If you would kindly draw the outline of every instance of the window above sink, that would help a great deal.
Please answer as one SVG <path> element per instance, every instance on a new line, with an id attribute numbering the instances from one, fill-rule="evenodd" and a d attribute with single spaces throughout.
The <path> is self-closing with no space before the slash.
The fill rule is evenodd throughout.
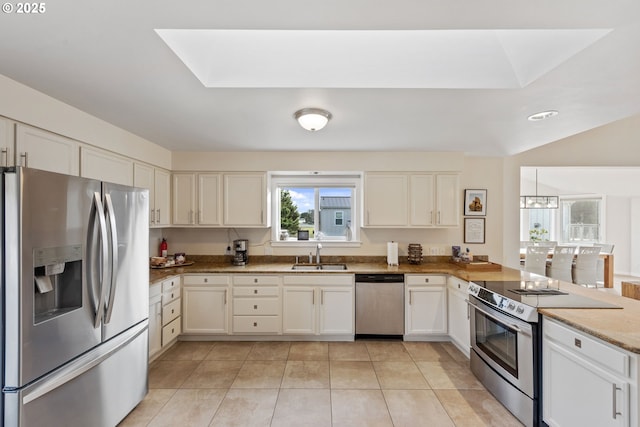
<path id="1" fill-rule="evenodd" d="M 358 172 L 339 173 L 333 172 L 313 172 L 272 172 L 271 177 L 272 215 L 273 220 L 272 235 L 272 246 L 312 246 L 319 242 L 334 244 L 338 246 L 359 246 L 359 219 L 361 215 L 361 207 L 359 201 L 362 174 Z"/>

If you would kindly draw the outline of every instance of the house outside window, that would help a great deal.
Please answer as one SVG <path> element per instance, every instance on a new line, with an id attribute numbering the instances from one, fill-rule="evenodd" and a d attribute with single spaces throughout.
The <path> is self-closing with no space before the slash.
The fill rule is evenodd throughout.
<path id="1" fill-rule="evenodd" d="M 353 242 L 358 240 L 357 219 L 359 206 L 357 202 L 361 179 L 360 174 L 333 176 L 309 176 L 289 175 L 285 173 L 281 176 L 275 173 L 271 176 L 272 211 L 274 222 L 278 226 L 272 228 L 272 240 L 278 244 L 303 244 L 310 241 L 345 242 Z M 304 235 L 299 231 L 305 231 Z"/>

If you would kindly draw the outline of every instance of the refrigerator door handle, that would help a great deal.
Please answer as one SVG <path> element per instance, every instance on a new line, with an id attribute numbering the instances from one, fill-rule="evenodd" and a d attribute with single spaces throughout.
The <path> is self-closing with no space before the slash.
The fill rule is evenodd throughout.
<path id="1" fill-rule="evenodd" d="M 110 247 L 111 251 L 110 257 L 111 263 L 111 274 L 109 288 L 109 299 L 106 306 L 106 310 L 105 323 L 109 323 L 111 318 L 117 285 L 118 265 L 118 236 L 117 232 L 114 207 L 110 194 L 105 194 L 105 200 L 106 210 L 111 233 Z"/>
<path id="2" fill-rule="evenodd" d="M 86 276 L 88 283 L 89 289 L 91 289 L 95 297 L 96 286 L 93 269 L 100 266 L 96 263 L 101 261 L 101 275 L 97 286 L 98 302 L 95 311 L 94 328 L 100 327 L 105 301 L 105 284 L 108 273 L 108 260 L 107 255 L 108 251 L 107 238 L 106 221 L 100 193 L 95 191 L 90 213 L 87 247 L 87 272 Z M 100 238 L 100 246 L 99 247 L 94 238 L 94 232 L 96 224 L 96 218 L 98 219 Z M 100 259 L 100 261 L 95 260 Z"/>

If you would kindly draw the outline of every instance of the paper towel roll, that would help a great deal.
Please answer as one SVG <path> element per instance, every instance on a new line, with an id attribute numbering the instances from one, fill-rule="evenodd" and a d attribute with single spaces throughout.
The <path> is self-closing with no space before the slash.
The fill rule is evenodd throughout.
<path id="1" fill-rule="evenodd" d="M 398 266 L 398 247 L 397 242 L 387 242 L 387 261 L 388 265 Z"/>

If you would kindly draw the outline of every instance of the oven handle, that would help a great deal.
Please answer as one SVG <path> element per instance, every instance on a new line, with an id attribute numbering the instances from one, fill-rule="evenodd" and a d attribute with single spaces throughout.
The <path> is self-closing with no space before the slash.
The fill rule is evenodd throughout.
<path id="1" fill-rule="evenodd" d="M 531 337 L 531 335 L 529 332 L 522 329 L 516 324 L 508 324 L 503 320 L 492 314 L 482 309 L 468 300 L 464 300 L 468 305 L 479 311 L 488 317 L 503 324 L 506 326 L 523 335 Z"/>

